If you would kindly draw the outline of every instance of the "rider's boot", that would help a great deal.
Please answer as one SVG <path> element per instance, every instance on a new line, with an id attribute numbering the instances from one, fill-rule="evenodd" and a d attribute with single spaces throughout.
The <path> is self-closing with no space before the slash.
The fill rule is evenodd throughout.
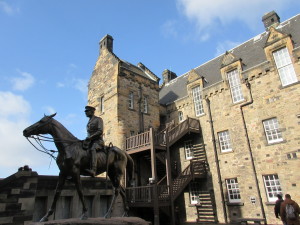
<path id="1" fill-rule="evenodd" d="M 86 171 L 91 175 L 89 176 L 95 177 L 96 175 L 96 169 L 97 161 L 96 154 L 96 150 L 90 150 L 91 155 L 92 167 L 91 169 L 86 169 Z"/>

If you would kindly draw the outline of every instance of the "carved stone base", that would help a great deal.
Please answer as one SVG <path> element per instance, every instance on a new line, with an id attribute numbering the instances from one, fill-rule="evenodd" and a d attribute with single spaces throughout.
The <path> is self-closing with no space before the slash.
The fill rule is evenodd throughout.
<path id="1" fill-rule="evenodd" d="M 33 222 L 28 224 L 31 225 L 150 225 L 151 223 L 137 217 L 113 217 L 108 219 L 102 218 L 90 218 L 86 220 L 82 220 L 74 218 L 70 219 L 52 220 L 53 221 L 41 222 Z"/>

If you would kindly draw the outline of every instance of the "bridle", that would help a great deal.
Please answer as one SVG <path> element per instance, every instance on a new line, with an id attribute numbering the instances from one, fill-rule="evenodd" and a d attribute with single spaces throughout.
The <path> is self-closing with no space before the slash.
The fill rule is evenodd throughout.
<path id="1" fill-rule="evenodd" d="M 68 140 L 54 140 L 54 138 L 45 136 L 43 135 L 32 135 L 28 137 L 26 137 L 26 138 L 31 145 L 37 150 L 43 153 L 47 154 L 55 160 L 58 159 L 53 155 L 59 151 L 55 150 L 46 149 L 42 143 L 42 141 L 51 142 L 70 143 L 70 145 L 78 141 Z M 50 119 L 47 115 L 48 118 L 49 119 L 45 122 L 41 124 L 37 125 L 35 129 L 37 129 L 49 124 L 53 119 L 51 116 Z M 35 145 L 35 144 L 31 142 L 30 138 L 34 139 L 36 143 L 36 144 L 40 146 L 40 148 Z"/>

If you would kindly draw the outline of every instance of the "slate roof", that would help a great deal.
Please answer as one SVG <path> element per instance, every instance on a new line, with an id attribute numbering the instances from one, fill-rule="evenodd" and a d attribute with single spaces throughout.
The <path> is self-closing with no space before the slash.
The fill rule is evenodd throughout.
<path id="1" fill-rule="evenodd" d="M 264 46 L 266 42 L 269 32 L 266 31 L 228 51 L 234 55 L 238 58 L 242 59 L 243 67 L 243 71 L 244 71 L 266 61 L 267 60 L 264 51 Z M 164 85 L 160 91 L 159 96 L 159 104 L 167 105 L 179 99 L 183 98 L 187 96 L 187 89 L 186 87 L 188 72 L 187 72 Z M 222 80 L 220 70 L 223 58 L 225 53 L 199 66 L 194 69 L 198 74 L 204 77 L 207 82 L 204 83 L 204 88 L 209 87 L 214 84 Z M 276 29 L 280 32 L 291 35 L 294 42 L 294 48 L 300 47 L 300 14 L 299 14 L 279 24 Z"/>
<path id="2" fill-rule="evenodd" d="M 158 82 L 159 78 L 154 74 L 150 71 L 150 72 L 146 71 L 150 69 L 147 68 L 146 70 L 146 68 L 143 64 L 139 63 L 140 64 L 145 68 L 143 69 L 138 66 L 136 66 L 124 60 L 120 59 L 120 60 L 122 63 L 121 67 L 126 68 L 128 70 L 133 72 L 134 73 L 151 80 L 157 82 Z"/>

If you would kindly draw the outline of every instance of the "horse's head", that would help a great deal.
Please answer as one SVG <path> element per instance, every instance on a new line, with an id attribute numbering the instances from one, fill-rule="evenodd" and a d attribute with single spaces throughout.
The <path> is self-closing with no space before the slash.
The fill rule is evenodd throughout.
<path id="1" fill-rule="evenodd" d="M 52 118 L 57 114 L 55 113 L 47 117 L 46 114 L 42 119 L 35 123 L 23 130 L 23 135 L 26 137 L 28 137 L 32 135 L 45 134 L 49 132 L 49 127 L 47 126 L 52 120 Z"/>

